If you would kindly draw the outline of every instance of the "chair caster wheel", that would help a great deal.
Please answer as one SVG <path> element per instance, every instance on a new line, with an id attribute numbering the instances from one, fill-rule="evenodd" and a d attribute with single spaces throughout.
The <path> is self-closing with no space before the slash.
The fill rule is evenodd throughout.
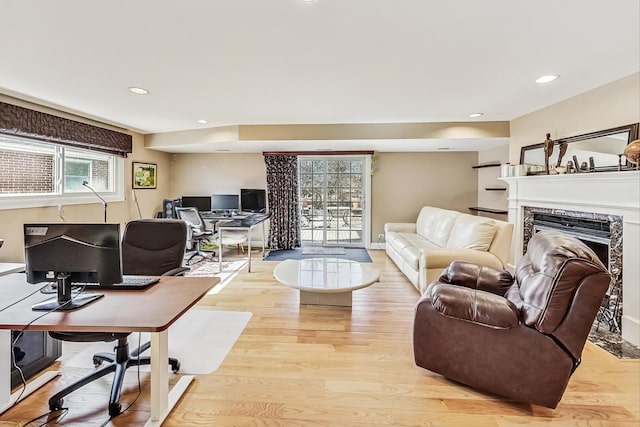
<path id="1" fill-rule="evenodd" d="M 103 360 L 97 358 L 93 358 L 93 362 L 94 368 L 97 368 L 102 365 L 103 361 Z"/>
<path id="2" fill-rule="evenodd" d="M 119 402 L 115 402 L 117 403 L 110 403 L 108 408 L 108 412 L 111 417 L 114 417 L 120 414 L 122 406 Z"/>
<path id="3" fill-rule="evenodd" d="M 57 411 L 62 409 L 62 406 L 64 402 L 64 399 L 60 399 L 52 403 L 51 401 L 49 404 L 49 408 L 50 412 L 52 412 Z"/>
<path id="4" fill-rule="evenodd" d="M 173 373 L 177 373 L 180 369 L 181 365 L 179 361 L 177 361 L 177 362 L 171 365 L 172 371 Z"/>

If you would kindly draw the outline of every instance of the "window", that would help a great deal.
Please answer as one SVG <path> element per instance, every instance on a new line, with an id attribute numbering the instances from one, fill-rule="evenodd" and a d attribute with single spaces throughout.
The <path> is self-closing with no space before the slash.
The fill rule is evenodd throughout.
<path id="1" fill-rule="evenodd" d="M 345 156 L 333 155 L 331 156 L 298 156 L 299 190 L 301 221 L 301 239 L 303 246 L 307 244 L 322 244 L 348 246 L 368 246 L 367 224 L 370 188 L 370 175 L 366 167 L 371 164 L 367 156 Z"/>
<path id="2" fill-rule="evenodd" d="M 64 190 L 67 192 L 82 191 L 84 182 L 88 184 L 92 175 L 91 170 L 91 161 L 75 158 L 65 158 L 64 166 L 65 170 L 64 177 Z"/>
<path id="3" fill-rule="evenodd" d="M 113 191 L 112 181 L 113 167 L 116 157 L 112 155 L 91 152 L 86 150 L 79 150 L 66 148 L 64 151 L 64 192 L 72 192 L 85 191 L 86 187 L 82 186 L 84 181 L 96 191 L 101 192 L 108 192 Z"/>
<path id="4" fill-rule="evenodd" d="M 95 202 L 96 198 L 84 184 L 85 183 L 101 194 L 106 200 L 117 201 L 123 200 L 123 159 L 114 155 L 35 141 L 19 137 L 11 137 L 0 135 L 0 205 L 4 208 L 14 208 L 89 203 Z"/>

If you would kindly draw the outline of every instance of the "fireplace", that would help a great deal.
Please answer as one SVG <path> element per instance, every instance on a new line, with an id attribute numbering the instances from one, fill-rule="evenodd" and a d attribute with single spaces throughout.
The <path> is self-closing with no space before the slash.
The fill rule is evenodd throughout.
<path id="1" fill-rule="evenodd" d="M 612 280 L 608 291 L 599 310 L 596 320 L 597 327 L 604 325 L 612 332 L 622 334 L 622 314 L 623 309 L 622 298 L 622 268 L 623 264 L 622 253 L 622 217 L 615 215 L 607 215 L 587 212 L 524 206 L 523 211 L 523 253 L 526 252 L 526 247 L 531 236 L 538 231 L 551 229 L 558 230 L 575 237 L 592 249 L 611 273 Z"/>
<path id="2" fill-rule="evenodd" d="M 561 228 L 565 231 L 577 233 L 602 256 L 604 262 L 608 256 L 608 267 L 614 278 L 609 293 L 609 301 L 602 306 L 612 311 L 600 313 L 601 323 L 608 314 L 613 316 L 612 321 L 607 320 L 606 325 L 614 328 L 622 339 L 636 346 L 640 346 L 640 231 L 640 171 L 635 171 L 587 173 L 510 177 L 502 178 L 509 186 L 509 221 L 515 225 L 509 265 L 512 270 L 522 256 L 526 243 L 534 232 L 534 214 L 538 214 L 536 227 Z"/>

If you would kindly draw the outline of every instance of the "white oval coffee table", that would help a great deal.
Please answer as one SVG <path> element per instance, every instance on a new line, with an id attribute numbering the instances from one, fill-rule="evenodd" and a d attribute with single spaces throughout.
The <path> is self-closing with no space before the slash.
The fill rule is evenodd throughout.
<path id="1" fill-rule="evenodd" d="M 300 290 L 300 304 L 346 306 L 352 306 L 352 291 L 369 286 L 378 281 L 380 273 L 365 263 L 361 263 L 349 260 L 333 258 L 309 258 L 300 260 L 287 260 L 280 263 L 274 268 L 273 274 L 275 279 L 282 284 Z"/>

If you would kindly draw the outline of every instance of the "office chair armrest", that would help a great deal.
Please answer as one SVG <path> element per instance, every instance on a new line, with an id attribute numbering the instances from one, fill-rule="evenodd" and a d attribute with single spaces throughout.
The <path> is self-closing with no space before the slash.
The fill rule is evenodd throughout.
<path id="1" fill-rule="evenodd" d="M 161 275 L 164 276 L 183 276 L 185 272 L 190 271 L 190 267 L 179 267 L 168 271 Z"/>

